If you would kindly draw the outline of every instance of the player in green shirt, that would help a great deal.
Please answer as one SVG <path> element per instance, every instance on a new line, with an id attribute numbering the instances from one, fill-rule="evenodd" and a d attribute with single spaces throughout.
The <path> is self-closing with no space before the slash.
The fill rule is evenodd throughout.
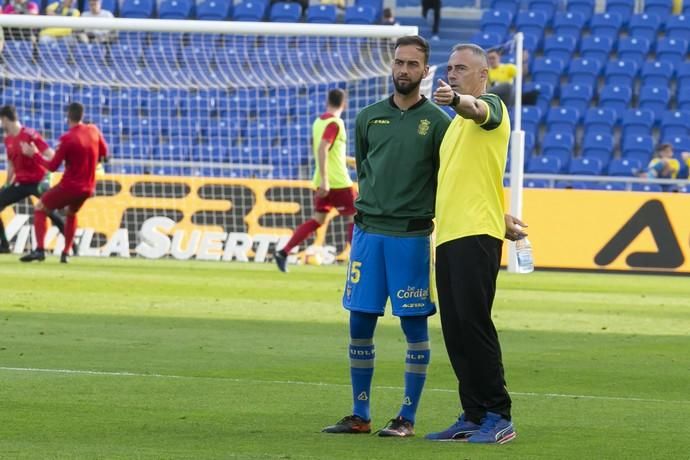
<path id="1" fill-rule="evenodd" d="M 329 212 L 334 208 L 347 219 L 347 237 L 349 242 L 352 237 L 355 193 L 347 168 L 348 163 L 353 164 L 354 160 L 346 155 L 347 136 L 345 127 L 341 116 L 346 106 L 346 92 L 341 89 L 333 89 L 329 91 L 326 112 L 319 116 L 313 123 L 313 149 L 316 166 L 313 178 L 313 185 L 316 190 L 314 207 L 315 212 L 313 217 L 299 226 L 285 246 L 274 254 L 274 259 L 279 269 L 283 272 L 287 272 L 287 262 L 288 254 L 311 234 L 324 224 Z"/>
<path id="2" fill-rule="evenodd" d="M 357 211 L 343 304 L 350 313 L 350 368 L 354 406 L 351 414 L 323 430 L 329 433 L 369 433 L 371 429 L 369 403 L 375 356 L 373 337 L 378 317 L 384 314 L 385 305 L 390 297 L 393 314 L 399 317 L 408 345 L 405 370 L 405 388 L 400 412 L 379 432 L 380 436 L 408 437 L 414 435 L 415 416 L 425 380 L 430 354 L 427 320 L 437 310 L 430 293 L 431 242 L 440 144 L 451 119 L 444 112 L 420 93 L 420 83 L 428 74 L 429 45 L 423 38 L 416 36 L 401 37 L 396 43 L 392 74 L 395 90 L 392 96 L 365 108 L 357 115 L 355 153 L 359 183 L 359 196 L 355 203 Z"/>

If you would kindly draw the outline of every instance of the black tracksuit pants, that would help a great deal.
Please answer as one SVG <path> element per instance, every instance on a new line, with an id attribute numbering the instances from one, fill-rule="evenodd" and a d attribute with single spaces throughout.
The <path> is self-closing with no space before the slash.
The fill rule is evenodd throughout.
<path id="1" fill-rule="evenodd" d="M 506 388 L 500 346 L 497 333 L 491 318 L 491 311 L 496 289 L 496 281 L 500 265 L 502 241 L 487 235 L 462 237 L 445 243 L 436 248 L 436 269 L 437 287 L 444 340 L 449 357 L 459 383 L 460 400 L 466 418 L 477 423 L 488 411 L 500 414 L 510 420 L 511 400 Z"/>
<path id="2" fill-rule="evenodd" d="M 0 191 L 0 212 L 4 210 L 7 206 L 11 205 L 31 196 L 40 197 L 42 193 L 40 189 L 40 183 L 26 183 L 24 184 L 14 183 L 5 188 Z M 64 233 L 64 222 L 56 210 L 51 210 L 47 215 L 63 235 Z M 4 226 L 0 218 L 0 244 L 4 246 L 9 245 L 5 235 Z"/>

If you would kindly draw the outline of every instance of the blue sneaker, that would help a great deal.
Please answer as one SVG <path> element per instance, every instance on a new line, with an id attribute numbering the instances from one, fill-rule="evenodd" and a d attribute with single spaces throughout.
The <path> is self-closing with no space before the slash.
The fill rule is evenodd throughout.
<path id="1" fill-rule="evenodd" d="M 274 252 L 274 259 L 277 265 L 279 270 L 284 273 L 288 271 L 287 268 L 287 255 L 283 250 L 279 250 Z"/>
<path id="2" fill-rule="evenodd" d="M 512 422 L 507 420 L 500 415 L 492 412 L 487 412 L 486 416 L 482 421 L 479 432 L 474 434 L 469 437 L 468 442 L 473 443 L 489 443 L 504 444 L 514 439 L 517 435 L 514 429 Z"/>
<path id="3" fill-rule="evenodd" d="M 472 435 L 479 432 L 480 428 L 480 425 L 465 419 L 464 412 L 454 424 L 445 430 L 440 432 L 430 433 L 425 436 L 425 439 L 437 441 L 466 441 Z"/>

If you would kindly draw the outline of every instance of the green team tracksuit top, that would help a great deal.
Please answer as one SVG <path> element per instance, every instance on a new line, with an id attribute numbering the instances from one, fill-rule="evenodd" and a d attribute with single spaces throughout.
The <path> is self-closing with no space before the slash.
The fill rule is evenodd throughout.
<path id="1" fill-rule="evenodd" d="M 391 97 L 368 106 L 359 113 L 356 120 L 355 154 L 359 184 L 359 195 L 355 204 L 357 210 L 356 221 L 359 227 L 369 232 L 397 236 L 417 236 L 430 234 L 433 229 L 433 223 L 440 145 L 450 121 L 449 116 L 437 106 L 423 97 L 418 103 L 404 111 L 398 108 Z"/>

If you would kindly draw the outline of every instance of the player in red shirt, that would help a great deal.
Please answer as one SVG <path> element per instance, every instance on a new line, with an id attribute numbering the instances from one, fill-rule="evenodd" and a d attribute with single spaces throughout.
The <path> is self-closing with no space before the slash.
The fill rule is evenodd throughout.
<path id="1" fill-rule="evenodd" d="M 58 146 L 51 160 L 46 160 L 38 151 L 37 147 L 32 143 L 22 143 L 23 154 L 38 161 L 51 171 L 57 170 L 61 164 L 65 162 L 65 171 L 59 183 L 44 194 L 35 208 L 34 223 L 37 242 L 37 249 L 19 259 L 23 262 L 40 261 L 45 260 L 44 249 L 44 240 L 46 229 L 46 214 L 54 209 L 67 208 L 67 217 L 65 231 L 65 245 L 60 261 L 67 264 L 67 258 L 77 226 L 77 214 L 84 202 L 95 193 L 96 177 L 96 169 L 100 161 L 107 157 L 107 146 L 101 133 L 95 125 L 82 123 L 84 108 L 80 103 L 70 103 L 67 113 L 69 130 L 61 136 Z"/>
<path id="2" fill-rule="evenodd" d="M 8 160 L 6 181 L 0 190 L 0 213 L 8 206 L 21 201 L 32 195 L 38 198 L 49 188 L 49 174 L 44 166 L 33 159 L 22 155 L 21 143 L 32 143 L 41 152 L 48 154 L 51 149 L 37 132 L 30 128 L 22 126 L 18 118 L 15 107 L 6 104 L 0 110 L 0 120 L 4 133 L 4 141 Z M 0 253 L 10 253 L 10 248 L 2 220 L 0 218 Z M 64 223 L 58 213 L 53 211 L 48 214 L 54 225 L 64 234 Z"/>

